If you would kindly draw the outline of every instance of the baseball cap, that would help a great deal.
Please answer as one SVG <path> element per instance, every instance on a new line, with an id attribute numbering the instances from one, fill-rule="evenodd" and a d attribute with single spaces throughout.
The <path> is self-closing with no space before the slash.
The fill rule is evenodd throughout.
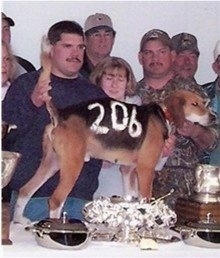
<path id="1" fill-rule="evenodd" d="M 1 15 L 2 13 L 2 19 L 3 19 L 7 20 L 10 26 L 14 26 L 15 24 L 12 18 L 8 17 L 2 12 Z"/>
<path id="2" fill-rule="evenodd" d="M 213 53 L 214 57 L 214 61 L 216 61 L 216 60 L 220 54 L 220 41 L 219 39 L 216 43 Z"/>
<path id="3" fill-rule="evenodd" d="M 84 31 L 85 33 L 95 28 L 97 28 L 106 27 L 110 29 L 114 32 L 115 32 L 113 28 L 113 24 L 111 19 L 108 15 L 101 13 L 97 13 L 93 15 L 90 15 L 86 20 L 84 26 Z"/>
<path id="4" fill-rule="evenodd" d="M 176 52 L 178 54 L 183 51 L 186 50 L 190 50 L 197 54 L 198 55 L 200 54 L 197 43 L 197 40 L 195 36 L 191 34 L 183 32 L 183 33 L 178 34 L 172 37 L 172 40 L 174 49 Z"/>
<path id="5" fill-rule="evenodd" d="M 144 46 L 147 41 L 154 39 L 158 39 L 158 40 L 162 41 L 162 43 L 168 46 L 172 49 L 172 43 L 171 39 L 168 34 L 164 31 L 157 29 L 153 29 L 144 34 L 141 40 L 140 46 L 140 50 L 142 51 Z"/>

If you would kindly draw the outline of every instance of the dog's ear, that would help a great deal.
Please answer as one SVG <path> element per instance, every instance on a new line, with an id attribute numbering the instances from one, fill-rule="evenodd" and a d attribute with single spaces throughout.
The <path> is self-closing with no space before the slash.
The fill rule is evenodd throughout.
<path id="1" fill-rule="evenodd" d="M 169 96 L 164 100 L 164 104 L 170 117 L 172 118 L 170 119 L 174 122 L 175 126 L 179 128 L 182 127 L 185 120 L 184 110 L 183 109 L 185 102 L 186 101 L 182 98 L 178 96 Z"/>

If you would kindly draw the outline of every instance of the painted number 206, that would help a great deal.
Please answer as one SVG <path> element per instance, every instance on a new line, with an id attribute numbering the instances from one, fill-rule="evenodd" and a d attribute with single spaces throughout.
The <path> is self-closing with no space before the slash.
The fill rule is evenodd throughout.
<path id="1" fill-rule="evenodd" d="M 121 131 L 126 129 L 127 128 L 128 128 L 128 132 L 130 136 L 135 138 L 140 136 L 142 132 L 142 126 L 140 122 L 136 120 L 137 109 L 136 111 L 136 106 L 133 106 L 130 119 L 129 120 L 127 107 L 123 103 L 115 101 L 111 102 L 111 118 L 112 128 L 117 131 Z M 91 126 L 91 129 L 97 133 L 98 134 L 107 134 L 110 129 L 108 127 L 100 125 L 105 115 L 105 111 L 104 106 L 99 103 L 93 103 L 88 106 L 88 109 L 91 110 L 95 108 L 99 108 L 99 114 L 96 119 Z M 121 109 L 123 113 L 123 117 L 121 122 L 118 121 L 117 116 L 117 109 Z"/>

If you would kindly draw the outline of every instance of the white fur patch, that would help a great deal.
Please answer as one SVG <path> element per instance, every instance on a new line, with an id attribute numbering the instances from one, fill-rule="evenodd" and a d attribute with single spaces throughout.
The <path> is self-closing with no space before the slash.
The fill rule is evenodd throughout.
<path id="1" fill-rule="evenodd" d="M 42 38 L 41 43 L 41 51 L 45 53 L 49 54 L 51 50 L 51 45 L 49 41 L 49 40 L 45 34 Z"/>
<path id="2" fill-rule="evenodd" d="M 204 126 L 207 126 L 209 123 L 209 115 L 207 114 L 201 116 L 194 114 L 190 114 L 192 115 L 187 116 L 186 119 L 191 122 L 196 123 L 196 122 Z"/>

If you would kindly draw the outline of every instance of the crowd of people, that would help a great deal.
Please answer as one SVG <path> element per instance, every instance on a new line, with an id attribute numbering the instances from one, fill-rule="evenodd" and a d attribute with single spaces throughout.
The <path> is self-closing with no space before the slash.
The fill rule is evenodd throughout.
<path id="1" fill-rule="evenodd" d="M 10 45 L 10 27 L 15 25 L 14 20 L 2 12 L 2 121 L 17 125 L 16 129 L 11 130 L 2 141 L 2 147 L 5 150 L 18 152 L 23 154 L 10 183 L 3 191 L 3 200 L 11 202 L 11 215 L 13 215 L 14 207 L 19 189 L 32 177 L 39 165 L 42 157 L 42 137 L 45 126 L 51 121 L 45 105 L 49 93 L 56 107 L 62 108 L 88 100 L 109 96 L 118 100 L 138 105 L 145 104 L 153 101 L 162 104 L 166 96 L 174 90 L 185 89 L 196 92 L 205 98 L 210 97 L 210 106 L 216 114 L 216 118 L 210 126 L 206 127 L 190 122 L 186 120 L 182 127 L 171 133 L 165 143 L 161 157 L 166 160 L 162 167 L 155 171 L 152 196 L 158 198 L 168 193 L 172 188 L 176 191 L 165 200 L 170 207 L 175 209 L 175 202 L 178 197 L 187 197 L 193 192 L 195 184 L 195 169 L 198 163 L 209 163 L 213 165 L 219 165 L 220 146 L 219 141 L 220 95 L 220 41 L 218 41 L 214 49 L 214 61 L 212 67 L 217 76 L 215 81 L 201 86 L 196 82 L 195 77 L 200 53 L 196 37 L 189 33 L 183 32 L 171 38 L 166 32 L 159 29 L 153 29 L 145 33 L 141 39 L 138 59 L 143 71 L 143 79 L 137 83 L 131 67 L 123 58 L 111 56 L 111 52 L 115 42 L 116 32 L 111 19 L 107 14 L 97 13 L 89 16 L 85 21 L 84 28 L 75 21 L 63 20 L 54 24 L 49 28 L 47 36 L 51 46 L 50 54 L 52 65 L 50 80 L 38 81 L 41 69 L 36 70 L 28 61 L 13 54 Z M 76 184 L 70 193 L 64 207 L 70 217 L 83 219 L 82 209 L 86 203 L 100 196 L 125 195 L 126 190 L 123 183 L 123 172 L 130 168 L 95 159 L 85 162 Z M 54 190 L 59 180 L 59 172 L 46 182 L 34 195 L 28 203 L 24 215 L 32 221 L 40 220 L 48 216 L 48 199 Z M 25 74 L 17 67 L 28 63 Z"/>

